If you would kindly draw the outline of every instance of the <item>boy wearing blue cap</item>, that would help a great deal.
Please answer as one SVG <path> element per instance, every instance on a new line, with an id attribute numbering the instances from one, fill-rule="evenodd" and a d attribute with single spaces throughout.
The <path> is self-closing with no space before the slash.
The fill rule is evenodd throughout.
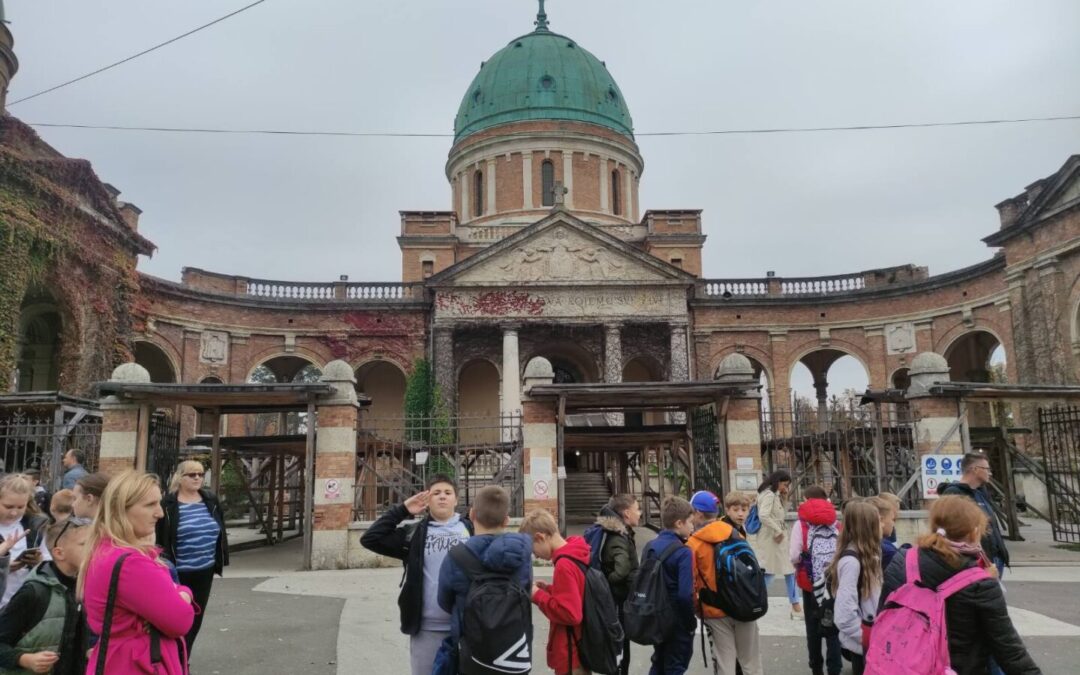
<path id="1" fill-rule="evenodd" d="M 690 504 L 693 509 L 693 514 L 691 518 L 695 532 L 715 520 L 718 516 L 720 500 L 713 492 L 703 490 L 695 493 L 691 496 Z"/>

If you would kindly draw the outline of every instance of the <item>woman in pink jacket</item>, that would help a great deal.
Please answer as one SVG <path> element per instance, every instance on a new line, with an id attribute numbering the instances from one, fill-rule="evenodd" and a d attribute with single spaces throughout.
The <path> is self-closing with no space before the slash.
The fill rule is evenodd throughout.
<path id="1" fill-rule="evenodd" d="M 161 493 L 156 476 L 128 470 L 110 481 L 101 498 L 101 506 L 87 547 L 92 553 L 84 559 L 78 582 L 78 595 L 83 601 L 90 630 L 101 636 L 88 661 L 87 675 L 130 675 L 141 674 L 186 675 L 187 669 L 182 639 L 193 623 L 195 608 L 191 602 L 191 590 L 174 583 L 168 569 L 159 558 L 159 550 L 146 541 L 154 542 L 155 522 L 162 517 Z M 110 586 L 118 564 L 119 568 L 110 625 L 105 627 Z"/>

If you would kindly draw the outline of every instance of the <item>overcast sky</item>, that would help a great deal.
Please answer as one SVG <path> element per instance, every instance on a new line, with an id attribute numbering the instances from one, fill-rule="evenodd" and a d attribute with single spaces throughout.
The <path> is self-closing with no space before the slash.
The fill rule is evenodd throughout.
<path id="1" fill-rule="evenodd" d="M 549 0 L 552 29 L 571 37 L 605 61 L 624 93 L 639 132 L 912 123 L 1080 114 L 1080 2 L 908 1 L 902 2 Z M 980 239 L 999 227 L 994 205 L 1055 170 L 1080 147 L 1080 120 L 977 127 L 638 139 L 646 161 L 641 208 L 704 208 L 706 277 L 820 275 L 914 262 L 940 274 L 992 256 Z M 532 26 L 537 4 L 528 0 L 270 0 L 221 24 L 101 75 L 9 109 L 26 122 L 313 130 L 451 133 L 456 108 L 481 62 Z M 450 209 L 449 191 L 443 169 L 451 138 L 379 139 L 242 136 L 41 129 L 42 137 L 69 156 L 89 158 L 100 176 L 144 210 L 140 228 L 160 248 L 140 269 L 176 280 L 183 265 L 258 277 L 303 280 L 399 280 L 398 210 Z M 11 85 L 11 101 L 139 51 L 247 4 L 245 0 L 6 0 L 21 69 Z"/>

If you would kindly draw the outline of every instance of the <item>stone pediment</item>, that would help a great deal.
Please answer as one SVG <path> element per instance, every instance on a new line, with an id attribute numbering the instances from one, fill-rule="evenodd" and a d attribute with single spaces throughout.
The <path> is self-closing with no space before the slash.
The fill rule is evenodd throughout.
<path id="1" fill-rule="evenodd" d="M 623 282 L 650 283 L 692 282 L 692 276 L 564 212 L 558 212 L 431 278 L 428 282 L 435 286 L 488 285 L 592 285 Z"/>

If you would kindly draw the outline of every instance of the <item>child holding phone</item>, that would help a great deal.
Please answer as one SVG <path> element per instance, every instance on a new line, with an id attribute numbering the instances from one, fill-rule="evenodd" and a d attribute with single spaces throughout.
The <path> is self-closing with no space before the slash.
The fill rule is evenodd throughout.
<path id="1" fill-rule="evenodd" d="M 12 541 L 7 553 L 8 571 L 5 587 L 0 600 L 0 608 L 4 607 L 29 575 L 31 569 L 45 559 L 51 559 L 47 552 L 40 551 L 43 529 L 49 521 L 47 517 L 28 511 L 28 505 L 33 497 L 34 489 L 31 481 L 19 474 L 12 474 L 0 479 L 0 547 L 6 542 Z"/>

